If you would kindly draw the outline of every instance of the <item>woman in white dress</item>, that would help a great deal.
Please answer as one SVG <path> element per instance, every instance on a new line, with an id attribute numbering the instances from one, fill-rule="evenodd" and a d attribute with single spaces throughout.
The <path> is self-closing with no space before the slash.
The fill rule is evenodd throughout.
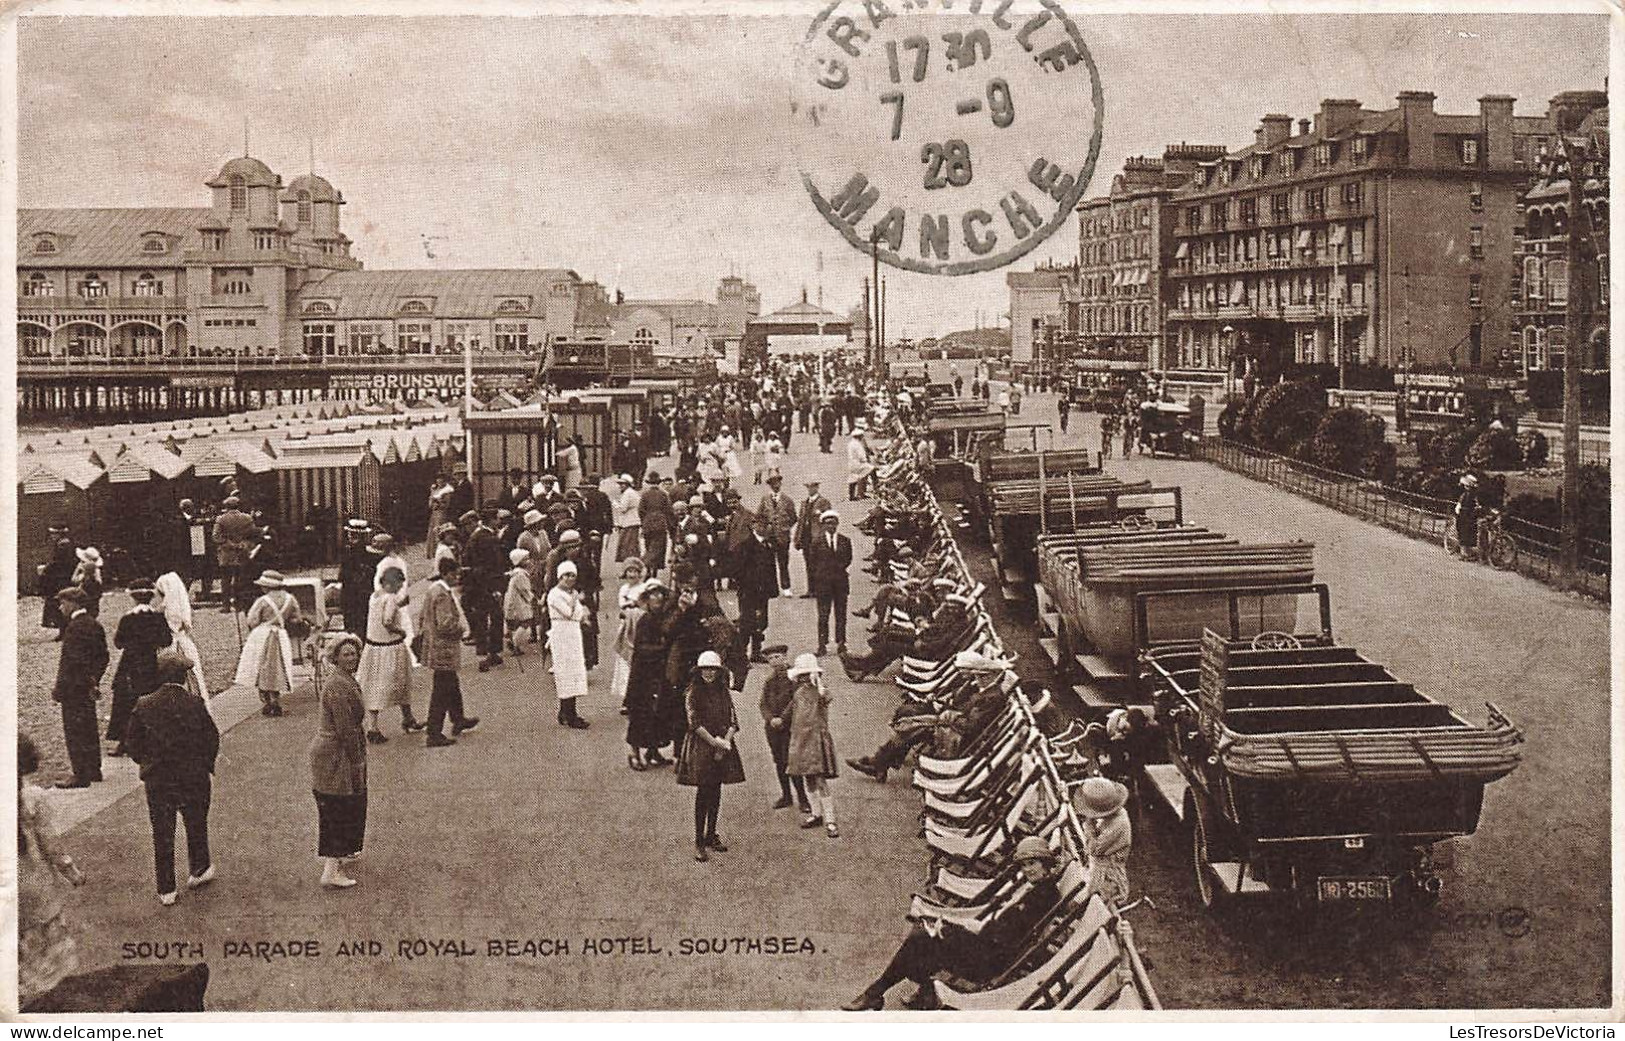
<path id="1" fill-rule="evenodd" d="M 588 683 L 582 629 L 590 613 L 577 588 L 577 566 L 566 559 L 557 566 L 557 582 L 546 597 L 550 623 L 549 640 L 556 694 L 559 702 L 558 723 L 574 729 L 585 729 L 590 725 L 577 714 L 576 699 L 587 693 Z"/>
<path id="2" fill-rule="evenodd" d="M 168 622 L 173 638 L 173 646 L 192 663 L 191 677 L 197 694 L 207 702 L 210 696 L 201 663 L 201 656 L 192 634 L 192 607 L 185 583 L 175 572 L 169 571 L 160 576 L 154 586 L 161 599 L 159 607 Z"/>
<path id="3" fill-rule="evenodd" d="M 742 480 L 743 472 L 738 453 L 738 439 L 730 430 L 728 426 L 724 425 L 717 439 L 718 450 L 722 460 L 723 475 L 736 484 Z"/>
<path id="4" fill-rule="evenodd" d="M 763 480 L 769 479 L 776 474 L 782 476 L 782 468 L 784 460 L 785 447 L 777 431 L 769 431 L 765 446 L 765 459 Z"/>
<path id="5" fill-rule="evenodd" d="M 367 741 L 380 744 L 389 740 L 380 729 L 380 713 L 387 706 L 399 706 L 403 733 L 422 731 L 425 725 L 415 719 L 411 705 L 411 669 L 413 664 L 407 635 L 410 625 L 404 590 L 406 578 L 403 568 L 388 566 L 380 577 L 379 586 L 370 597 L 365 642 L 356 676 L 362 691 L 363 706 L 368 716 Z"/>
<path id="6" fill-rule="evenodd" d="M 410 571 L 404 557 L 399 554 L 399 548 L 394 538 L 386 533 L 380 533 L 372 539 L 372 546 L 384 554 L 375 568 L 373 587 L 375 593 L 383 588 L 383 577 L 389 569 L 398 569 L 403 576 L 398 595 L 401 607 L 400 618 L 403 629 L 403 645 L 406 649 L 410 667 L 416 667 L 418 663 L 410 650 L 416 634 L 412 613 L 408 608 L 411 603 L 409 589 L 411 584 Z"/>
<path id="7" fill-rule="evenodd" d="M 284 587 L 284 578 L 279 571 L 267 570 L 253 583 L 264 591 L 249 609 L 246 620 L 251 630 L 245 640 L 235 676 L 236 684 L 255 687 L 259 691 L 263 715 L 277 717 L 283 715 L 279 697 L 291 691 L 292 647 L 287 630 L 288 624 L 302 620 L 298 603 Z"/>
<path id="8" fill-rule="evenodd" d="M 699 446 L 699 457 L 698 464 L 702 481 L 707 485 L 714 485 L 725 473 L 725 455 L 721 448 L 721 437 L 708 442 L 702 442 Z"/>
<path id="9" fill-rule="evenodd" d="M 622 570 L 622 583 L 618 590 L 619 626 L 614 646 L 615 665 L 612 677 L 611 696 L 619 704 L 622 715 L 627 713 L 626 699 L 632 649 L 632 636 L 638 611 L 638 597 L 647 576 L 646 567 L 641 558 L 634 557 L 627 560 Z"/>

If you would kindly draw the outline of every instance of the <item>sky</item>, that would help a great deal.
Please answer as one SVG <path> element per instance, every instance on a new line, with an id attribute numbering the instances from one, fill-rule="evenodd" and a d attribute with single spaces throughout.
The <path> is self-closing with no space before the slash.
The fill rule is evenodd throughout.
<path id="1" fill-rule="evenodd" d="M 342 17 L 22 18 L 18 45 L 19 206 L 208 206 L 207 179 L 247 148 L 286 180 L 313 168 L 344 193 L 344 228 L 367 267 L 567 267 L 636 298 L 713 298 L 718 278 L 741 273 L 760 287 L 765 313 L 807 296 L 840 313 L 857 302 L 870 264 L 816 213 L 802 185 L 792 140 L 790 101 L 796 48 L 818 4 L 749 7 L 774 16 Z M 1432 90 L 1440 113 L 1476 113 L 1481 94 L 1513 94 L 1518 115 L 1542 114 L 1551 95 L 1566 89 L 1601 89 L 1607 72 L 1607 22 L 1601 15 L 1084 15 L 1077 0 L 1065 0 L 1098 64 L 1105 98 L 1103 145 L 1088 196 L 1104 193 L 1125 158 L 1181 141 L 1244 147 L 1266 111 L 1310 117 L 1323 97 L 1359 98 L 1372 108 L 1390 108 L 1401 90 Z M 915 338 L 997 322 L 1008 309 L 1007 269 L 952 278 L 884 269 L 891 335 Z M 1075 216 L 1014 269 L 1076 258 Z"/>

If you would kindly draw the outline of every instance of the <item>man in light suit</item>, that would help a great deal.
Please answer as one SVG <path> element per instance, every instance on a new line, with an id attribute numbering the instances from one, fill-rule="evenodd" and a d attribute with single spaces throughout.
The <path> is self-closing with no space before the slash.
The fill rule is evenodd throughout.
<path id="1" fill-rule="evenodd" d="M 776 472 L 769 475 L 767 479 L 770 489 L 762 498 L 754 515 L 767 526 L 768 540 L 777 568 L 779 583 L 786 594 L 791 590 L 789 563 L 790 536 L 797 520 L 796 504 L 782 492 L 783 476 Z"/>
<path id="2" fill-rule="evenodd" d="M 816 480 L 805 481 L 807 497 L 799 504 L 793 544 L 803 555 L 805 569 L 809 579 L 809 588 L 802 598 L 812 598 L 811 577 L 812 572 L 809 551 L 813 537 L 818 533 L 820 516 L 832 507 L 830 501 L 819 493 L 820 482 Z"/>
<path id="3" fill-rule="evenodd" d="M 827 653 L 831 611 L 833 612 L 837 648 L 844 654 L 846 650 L 846 622 L 849 581 L 848 571 L 853 558 L 853 551 L 849 538 L 838 533 L 839 515 L 831 508 L 820 514 L 820 530 L 814 534 L 806 551 L 810 586 L 817 601 L 818 635 L 817 655 L 822 656 Z"/>
<path id="4" fill-rule="evenodd" d="M 423 639 L 422 664 L 432 670 L 433 682 L 429 707 L 426 746 L 431 748 L 455 744 L 454 737 L 478 725 L 479 718 L 465 716 L 458 674 L 465 620 L 451 587 L 459 572 L 458 562 L 448 557 L 439 560 L 437 579 L 429 584 L 418 627 Z M 449 714 L 452 721 L 453 738 L 443 734 L 444 721 Z"/>

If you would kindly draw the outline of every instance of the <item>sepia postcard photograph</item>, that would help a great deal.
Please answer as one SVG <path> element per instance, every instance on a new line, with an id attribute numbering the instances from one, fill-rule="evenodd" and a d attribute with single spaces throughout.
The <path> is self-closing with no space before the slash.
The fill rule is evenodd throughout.
<path id="1" fill-rule="evenodd" d="M 15 4 L 0 19 L 0 214 L 14 222 L 4 427 L 11 657 L 18 780 L 11 1019 L 206 1013 L 796 1014 L 847 1025 L 1060 1012 L 1075 1025 L 1183 1013 L 1458 1016 L 1597 1023 L 1616 1014 L 1611 667 L 1610 65 L 1621 14 L 1614 5 L 1108 5 L 1077 0 L 749 0 L 480 4 L 198 3 Z"/>

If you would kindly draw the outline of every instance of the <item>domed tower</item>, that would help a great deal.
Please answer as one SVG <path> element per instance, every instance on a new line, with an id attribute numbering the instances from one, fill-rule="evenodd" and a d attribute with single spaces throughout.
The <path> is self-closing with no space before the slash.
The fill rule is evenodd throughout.
<path id="1" fill-rule="evenodd" d="M 296 228 L 293 238 L 296 247 L 301 246 L 330 255 L 347 256 L 351 242 L 341 231 L 339 209 L 346 201 L 326 178 L 311 173 L 294 178 L 281 195 L 283 224 Z"/>
<path id="2" fill-rule="evenodd" d="M 281 188 L 281 179 L 259 160 L 245 156 L 229 160 L 215 177 L 206 183 L 213 191 L 213 210 L 216 221 L 229 226 L 251 226 L 276 225 L 278 217 L 278 194 Z"/>

